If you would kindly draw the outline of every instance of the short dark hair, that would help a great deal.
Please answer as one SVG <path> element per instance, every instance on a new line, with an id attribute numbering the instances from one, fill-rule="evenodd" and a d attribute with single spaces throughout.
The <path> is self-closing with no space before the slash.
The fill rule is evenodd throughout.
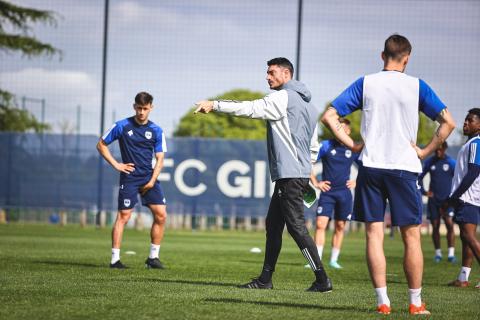
<path id="1" fill-rule="evenodd" d="M 153 101 L 153 96 L 146 92 L 139 92 L 135 97 L 135 102 L 137 105 L 144 106 L 152 103 Z"/>
<path id="2" fill-rule="evenodd" d="M 399 60 L 405 56 L 410 54 L 412 50 L 412 46 L 407 38 L 398 34 L 393 34 L 385 40 L 384 50 L 383 52 L 386 59 Z"/>
<path id="3" fill-rule="evenodd" d="M 267 64 L 268 66 L 277 65 L 281 67 L 286 68 L 290 71 L 292 78 L 293 78 L 294 73 L 294 69 L 293 65 L 287 58 L 281 57 L 277 57 L 267 61 Z"/>
<path id="4" fill-rule="evenodd" d="M 446 150 L 448 148 L 448 144 L 445 140 L 440 146 L 440 148 Z"/>
<path id="5" fill-rule="evenodd" d="M 472 114 L 477 116 L 480 120 L 480 108 L 473 108 L 469 110 L 468 113 L 468 114 Z"/>

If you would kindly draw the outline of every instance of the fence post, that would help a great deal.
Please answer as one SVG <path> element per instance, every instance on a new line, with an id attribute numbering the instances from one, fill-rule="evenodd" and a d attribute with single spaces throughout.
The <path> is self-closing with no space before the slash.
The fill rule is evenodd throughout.
<path id="1" fill-rule="evenodd" d="M 192 215 L 190 214 L 185 214 L 184 219 L 184 225 L 183 225 L 186 230 L 191 230 L 192 228 Z"/>
<path id="2" fill-rule="evenodd" d="M 0 209 L 0 224 L 6 224 L 6 213 L 4 209 Z"/>
<path id="3" fill-rule="evenodd" d="M 67 214 L 66 212 L 62 210 L 59 215 L 60 215 L 60 225 L 63 226 L 67 225 Z"/>
<path id="4" fill-rule="evenodd" d="M 222 230 L 223 228 L 223 215 L 220 214 L 216 216 L 215 225 L 217 230 Z"/>
<path id="5" fill-rule="evenodd" d="M 79 218 L 80 226 L 83 227 L 81 228 L 86 227 L 87 223 L 87 214 L 86 209 L 84 209 L 80 212 L 80 216 Z"/>
<path id="6" fill-rule="evenodd" d="M 256 230 L 259 231 L 264 231 L 265 229 L 265 218 L 263 217 L 257 217 Z"/>
<path id="7" fill-rule="evenodd" d="M 107 211 L 103 210 L 99 213 L 100 215 L 99 220 L 99 224 L 100 228 L 105 228 L 106 224 L 106 212 Z"/>
<path id="8" fill-rule="evenodd" d="M 251 220 L 252 220 L 250 215 L 244 217 L 244 227 L 246 231 L 251 231 L 252 229 L 252 225 Z"/>
<path id="9" fill-rule="evenodd" d="M 203 231 L 207 229 L 207 216 L 203 214 L 201 215 L 200 216 L 199 228 L 202 232 Z"/>
<path id="10" fill-rule="evenodd" d="M 229 223 L 229 229 L 231 230 L 235 230 L 236 228 L 236 217 L 233 213 L 231 216 L 230 214 Z"/>
<path id="11" fill-rule="evenodd" d="M 144 223 L 143 218 L 141 212 L 137 212 L 134 223 L 135 229 L 138 231 L 142 231 L 144 228 Z"/>

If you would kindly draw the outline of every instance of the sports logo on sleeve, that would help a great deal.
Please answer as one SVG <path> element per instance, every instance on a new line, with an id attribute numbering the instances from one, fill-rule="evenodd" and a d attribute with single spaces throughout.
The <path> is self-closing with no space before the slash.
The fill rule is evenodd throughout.
<path id="1" fill-rule="evenodd" d="M 130 130 L 127 132 L 129 136 L 132 136 L 133 135 L 133 131 L 131 130 Z"/>
<path id="2" fill-rule="evenodd" d="M 151 139 L 152 137 L 152 132 L 148 131 L 145 132 L 145 136 L 147 139 Z"/>
<path id="3" fill-rule="evenodd" d="M 320 205 L 317 209 L 317 214 L 321 214 L 323 211 L 323 207 L 321 206 Z"/>
<path id="4" fill-rule="evenodd" d="M 332 149 L 331 152 L 332 155 L 335 155 L 337 153 L 335 149 Z"/>
<path id="5" fill-rule="evenodd" d="M 436 169 L 436 166 L 434 165 L 433 165 L 429 168 L 433 171 L 437 170 Z"/>

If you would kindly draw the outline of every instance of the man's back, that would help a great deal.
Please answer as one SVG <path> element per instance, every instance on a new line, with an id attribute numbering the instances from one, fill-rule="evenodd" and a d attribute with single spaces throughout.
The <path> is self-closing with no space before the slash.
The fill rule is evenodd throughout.
<path id="1" fill-rule="evenodd" d="M 365 145 L 361 157 L 363 164 L 368 167 L 388 169 L 400 169 L 415 172 L 421 172 L 421 165 L 416 153 L 411 146 L 411 142 L 416 142 L 417 136 L 419 116 L 418 112 L 419 100 L 419 80 L 415 78 L 396 71 L 383 71 L 378 73 L 365 76 L 363 86 L 363 110 L 361 132 Z"/>
<path id="2" fill-rule="evenodd" d="M 422 167 L 415 150 L 411 145 L 416 143 L 419 120 L 419 109 L 433 120 L 445 106 L 426 83 L 419 79 L 397 71 L 381 71 L 381 72 L 365 76 L 357 80 L 336 99 L 332 102 L 332 106 L 337 110 L 340 116 L 344 116 L 358 109 L 362 109 L 361 134 L 365 144 L 360 157 L 364 166 L 383 169 L 391 169 L 404 170 L 412 172 L 422 172 Z"/>

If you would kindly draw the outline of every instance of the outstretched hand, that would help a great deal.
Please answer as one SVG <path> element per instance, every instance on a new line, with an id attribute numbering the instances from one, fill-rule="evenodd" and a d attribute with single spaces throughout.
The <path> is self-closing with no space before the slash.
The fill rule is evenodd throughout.
<path id="1" fill-rule="evenodd" d="M 196 103 L 195 106 L 197 107 L 195 111 L 194 112 L 195 114 L 200 112 L 201 113 L 206 113 L 206 114 L 212 111 L 213 109 L 213 101 L 204 100 Z"/>

